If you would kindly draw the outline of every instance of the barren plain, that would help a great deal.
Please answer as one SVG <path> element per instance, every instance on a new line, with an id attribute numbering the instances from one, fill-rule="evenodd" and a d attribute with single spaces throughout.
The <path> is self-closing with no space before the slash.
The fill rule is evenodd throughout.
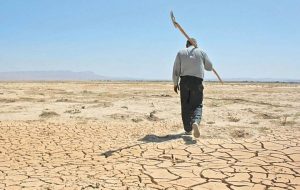
<path id="1" fill-rule="evenodd" d="M 0 189 L 160 189 L 170 189 L 255 190 L 300 189 L 300 84 L 274 83 L 227 83 L 223 85 L 216 83 L 205 83 L 203 117 L 200 130 L 201 134 L 199 139 L 184 135 L 181 120 L 179 95 L 175 94 L 171 82 L 0 82 Z"/>

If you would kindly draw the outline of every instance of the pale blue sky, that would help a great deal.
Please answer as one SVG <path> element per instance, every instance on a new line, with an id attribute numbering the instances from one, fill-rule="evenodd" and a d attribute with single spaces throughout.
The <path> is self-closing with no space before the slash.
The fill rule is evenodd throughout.
<path id="1" fill-rule="evenodd" d="M 109 1 L 93 0 L 0 0 L 0 71 L 64 70 L 81 71 L 92 71 L 100 75 L 108 76 L 153 79 L 170 79 L 175 55 L 179 49 L 184 48 L 185 38 L 173 27 L 169 15 L 170 10 L 174 11 L 177 20 L 191 36 L 197 39 L 201 47 L 205 50 L 212 61 L 216 69 L 223 78 L 237 78 L 241 77 L 262 78 L 281 78 L 300 79 L 300 0 L 195 0 L 185 1 L 141 0 L 113 0 Z M 214 78 L 213 74 L 207 73 L 207 78 Z"/>

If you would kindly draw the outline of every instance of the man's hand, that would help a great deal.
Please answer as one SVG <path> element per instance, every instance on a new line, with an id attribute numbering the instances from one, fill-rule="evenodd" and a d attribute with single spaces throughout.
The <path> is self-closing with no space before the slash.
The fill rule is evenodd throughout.
<path id="1" fill-rule="evenodd" d="M 174 89 L 175 93 L 179 94 L 178 93 L 179 87 L 178 85 L 174 85 Z"/>

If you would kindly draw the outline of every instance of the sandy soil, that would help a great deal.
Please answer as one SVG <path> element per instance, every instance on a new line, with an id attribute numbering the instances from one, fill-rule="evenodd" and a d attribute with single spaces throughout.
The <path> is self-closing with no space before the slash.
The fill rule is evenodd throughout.
<path id="1" fill-rule="evenodd" d="M 74 82 L 60 83 L 56 82 L 40 83 L 7 83 L 1 82 L 0 90 L 0 189 L 197 189 L 236 190 L 247 189 L 300 189 L 300 84 L 245 84 L 231 83 L 223 85 L 216 83 L 206 83 L 203 119 L 201 125 L 201 136 L 198 140 L 182 134 L 183 130 L 181 122 L 179 96 L 173 92 L 171 83 L 162 82 L 150 83 Z"/>

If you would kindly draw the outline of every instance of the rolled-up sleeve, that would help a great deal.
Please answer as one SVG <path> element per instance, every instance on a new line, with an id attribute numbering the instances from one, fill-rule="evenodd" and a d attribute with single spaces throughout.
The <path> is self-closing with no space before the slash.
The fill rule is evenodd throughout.
<path id="1" fill-rule="evenodd" d="M 178 85 L 180 75 L 181 67 L 181 62 L 179 53 L 178 53 L 175 60 L 173 68 L 173 77 L 172 77 L 174 85 Z"/>
<path id="2" fill-rule="evenodd" d="M 213 67 L 212 63 L 211 62 L 206 53 L 202 52 L 203 57 L 204 65 L 205 70 L 210 71 L 212 71 Z"/>

